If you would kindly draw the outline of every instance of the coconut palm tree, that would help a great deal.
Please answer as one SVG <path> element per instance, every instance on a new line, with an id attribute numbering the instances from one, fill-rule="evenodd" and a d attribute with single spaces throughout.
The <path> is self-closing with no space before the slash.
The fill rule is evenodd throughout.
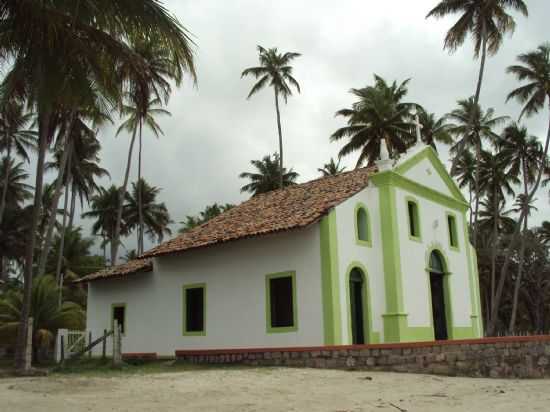
<path id="1" fill-rule="evenodd" d="M 251 75 L 258 80 L 254 85 L 250 91 L 247 98 L 248 99 L 267 86 L 273 87 L 274 94 L 279 142 L 279 170 L 284 170 L 283 165 L 283 145 L 279 103 L 279 97 L 282 97 L 286 104 L 288 97 L 292 96 L 292 86 L 300 93 L 300 87 L 298 82 L 293 76 L 293 68 L 290 63 L 302 54 L 294 52 L 281 53 L 275 48 L 266 49 L 258 45 L 259 59 L 260 66 L 252 67 L 246 69 L 241 73 L 241 78 Z M 279 178 L 279 187 L 281 190 L 284 186 L 284 179 L 282 175 Z"/>
<path id="2" fill-rule="evenodd" d="M 171 233 L 169 226 L 172 222 L 165 204 L 156 202 L 161 189 L 157 187 L 151 186 L 143 179 L 138 182 L 132 183 L 132 189 L 130 193 L 127 193 L 124 209 L 127 224 L 130 231 L 134 228 L 139 228 L 140 222 L 138 197 L 141 193 L 142 207 L 142 216 L 144 224 L 144 230 L 153 241 L 162 242 L 165 235 L 170 235 Z"/>
<path id="3" fill-rule="evenodd" d="M 471 209 L 472 199 L 475 183 L 475 166 L 476 164 L 475 159 L 470 150 L 465 150 L 454 162 L 453 166 L 451 169 L 451 175 L 457 179 L 460 189 L 467 188 L 469 195 L 469 199 L 470 211 Z M 473 214 L 471 211 L 470 215 L 470 222 L 469 226 L 472 227 L 473 219 Z"/>
<path id="4" fill-rule="evenodd" d="M 335 176 L 345 171 L 345 167 L 344 166 L 340 166 L 340 158 L 337 163 L 332 157 L 329 162 L 323 165 L 323 166 L 324 167 L 316 169 L 322 174 L 323 177 L 334 176 Z"/>
<path id="5" fill-rule="evenodd" d="M 32 199 L 32 187 L 25 182 L 29 179 L 29 175 L 25 169 L 22 162 L 15 163 L 15 160 L 6 156 L 2 160 L 0 164 L 0 190 L 6 193 L 7 200 L 3 208 L 13 208 L 22 207 L 24 202 Z"/>
<path id="6" fill-rule="evenodd" d="M 107 243 L 112 243 L 115 238 L 115 229 L 117 217 L 119 188 L 113 185 L 108 188 L 100 187 L 98 193 L 91 197 L 90 209 L 81 215 L 84 218 L 96 219 L 92 226 L 92 235 L 101 237 L 103 241 L 101 246 L 106 247 Z M 124 237 L 129 233 L 128 226 L 123 213 L 121 233 Z M 111 255 L 111 266 L 115 265 Z"/>
<path id="7" fill-rule="evenodd" d="M 490 296 L 492 301 L 494 299 L 496 291 L 496 262 L 498 246 L 499 221 L 498 213 L 501 208 L 501 203 L 504 203 L 506 196 L 514 196 L 513 184 L 517 184 L 519 180 L 516 175 L 510 172 L 506 158 L 499 152 L 493 154 L 484 150 L 482 157 L 480 176 L 483 185 L 482 187 L 488 195 L 493 204 L 489 207 L 493 212 L 493 219 L 491 265 L 491 275 L 490 280 L 491 292 Z"/>
<path id="8" fill-rule="evenodd" d="M 507 100 L 513 99 L 524 105 L 519 120 L 524 116 L 530 117 L 537 114 L 546 106 L 546 102 L 550 102 L 550 56 L 550 43 L 545 43 L 533 51 L 518 56 L 519 64 L 508 67 L 507 72 L 516 76 L 519 81 L 527 83 L 512 91 L 508 96 Z M 515 230 L 502 266 L 495 299 L 491 308 L 491 319 L 495 319 L 498 312 L 505 283 L 508 274 L 511 256 L 511 252 L 516 245 L 526 217 L 526 211 L 521 211 Z M 537 173 L 535 181 L 532 186 L 526 202 L 530 202 L 539 188 L 543 175 L 548 167 L 540 167 Z M 550 121 L 542 157 L 545 166 L 547 165 L 548 151 L 550 144 Z M 497 325 L 493 322 L 488 325 L 487 334 L 493 334 Z"/>
<path id="9" fill-rule="evenodd" d="M 254 196 L 274 190 L 279 189 L 280 176 L 283 176 L 283 186 L 285 187 L 295 185 L 299 174 L 291 169 L 287 171 L 285 167 L 281 172 L 279 159 L 277 152 L 271 156 L 266 156 L 259 160 L 252 160 L 251 163 L 257 171 L 255 172 L 244 172 L 239 175 L 240 178 L 251 180 L 249 181 L 251 182 L 241 187 L 241 192 L 249 192 Z"/>
<path id="10" fill-rule="evenodd" d="M 447 122 L 447 118 L 445 117 L 437 118 L 434 113 L 430 113 L 425 110 L 420 110 L 418 113 L 420 122 L 422 126 L 422 139 L 425 144 L 430 146 L 437 151 L 436 143 L 442 143 L 450 146 L 453 142 L 453 137 L 449 130 L 450 126 Z"/>
<path id="11" fill-rule="evenodd" d="M 517 211 L 521 212 L 521 207 L 527 208 L 524 212 L 525 216 L 523 230 L 523 235 L 520 241 L 520 245 L 518 271 L 515 282 L 512 306 L 512 313 L 510 319 L 509 332 L 513 334 L 515 326 L 520 285 L 522 280 L 525 251 L 525 244 L 531 205 L 529 197 L 530 187 L 535 182 L 536 176 L 536 171 L 543 166 L 543 156 L 542 146 L 538 139 L 534 136 L 529 135 L 526 127 L 521 127 L 516 123 L 512 123 L 504 129 L 501 144 L 501 152 L 506 162 L 510 168 L 510 172 L 522 179 L 523 192 L 518 199 L 520 209 Z"/>
<path id="12" fill-rule="evenodd" d="M 449 126 L 449 132 L 456 137 L 457 141 L 451 148 L 451 152 L 454 156 L 454 163 L 461 159 L 465 150 L 473 149 L 475 156 L 475 168 L 474 181 L 475 203 L 473 213 L 473 230 L 474 234 L 473 239 L 475 248 L 477 240 L 477 226 L 479 206 L 482 192 L 480 176 L 483 153 L 483 142 L 488 141 L 494 144 L 498 141 L 499 137 L 494 128 L 506 121 L 508 116 L 499 116 L 495 117 L 494 109 L 490 108 L 485 112 L 480 105 L 475 103 L 473 98 L 470 99 L 458 101 L 458 108 L 447 115 L 448 121 L 453 122 Z"/>
<path id="13" fill-rule="evenodd" d="M 541 240 L 544 244 L 546 244 L 550 243 L 550 222 L 548 221 L 544 221 L 538 230 L 538 234 Z"/>
<path id="14" fill-rule="evenodd" d="M 129 118 L 118 128 L 117 136 L 124 130 L 132 134 L 132 141 L 130 144 L 130 151 L 127 162 L 124 182 L 121 190 L 126 191 L 129 178 L 133 146 L 133 142 L 137 135 L 139 144 L 138 153 L 138 181 L 141 181 L 142 149 L 142 131 L 144 126 L 148 128 L 157 138 L 164 133 L 156 121 L 154 116 L 165 115 L 172 115 L 168 111 L 160 107 L 162 101 L 158 98 L 144 101 L 140 101 L 136 95 L 131 98 L 133 105 L 125 105 L 121 111 Z M 139 223 L 137 227 L 138 231 L 138 245 L 137 252 L 139 256 L 143 253 L 144 221 L 141 190 L 142 186 L 138 185 L 137 189 L 138 191 L 137 195 L 138 207 Z"/>
<path id="15" fill-rule="evenodd" d="M 186 220 L 179 223 L 183 225 L 178 231 L 180 234 L 192 229 L 229 210 L 235 206 L 235 205 L 227 203 L 223 204 L 214 203 L 214 204 L 206 206 L 203 211 L 200 212 L 198 216 L 186 216 Z"/>
<path id="16" fill-rule="evenodd" d="M 33 319 L 33 357 L 36 361 L 40 349 L 47 349 L 52 347 L 58 329 L 63 328 L 81 330 L 85 327 L 85 311 L 80 305 L 67 301 L 60 306 L 58 304 L 59 289 L 53 277 L 49 276 L 40 276 L 35 279 L 32 292 L 32 308 L 31 315 Z M 20 322 L 21 313 L 23 308 L 23 295 L 21 290 L 13 290 L 8 292 L 0 298 L 0 334 L 9 341 L 14 342 Z"/>
<path id="17" fill-rule="evenodd" d="M 178 21 L 157 0 L 94 0 L 79 2 L 75 6 L 72 2 L 10 1 L 2 3 L 1 10 L 4 33 L 10 33 L 0 38 L 0 63 L 8 62 L 10 69 L 3 81 L 4 98 L 9 99 L 15 96 L 25 100 L 37 113 L 39 138 L 33 216 L 29 231 L 25 270 L 25 292 L 16 358 L 17 369 L 22 369 L 24 365 L 24 340 L 27 333 L 27 319 L 30 312 L 32 285 L 32 271 L 37 227 L 41 210 L 43 174 L 46 151 L 56 129 L 55 117 L 58 112 L 87 106 L 92 102 L 108 105 L 117 104 L 119 91 L 128 84 L 116 74 L 123 63 L 128 67 L 133 67 L 136 74 L 142 73 L 143 83 L 147 82 L 149 78 L 139 57 L 133 53 L 127 40 L 134 33 L 140 33 L 146 36 L 155 35 L 155 40 L 169 51 L 173 63 L 194 75 L 193 52 L 188 34 Z"/>
<path id="18" fill-rule="evenodd" d="M 468 36 L 471 36 L 474 42 L 474 58 L 481 58 L 479 73 L 476 89 L 473 99 L 473 105 L 478 106 L 481 91 L 487 54 L 495 55 L 501 47 L 505 33 L 513 33 L 516 25 L 513 18 L 507 11 L 517 11 L 528 17 L 528 10 L 524 0 L 442 0 L 428 13 L 427 17 L 443 18 L 452 15 L 459 14 L 460 16 L 456 22 L 448 31 L 445 40 L 444 49 L 454 52 L 463 45 Z"/>
<path id="19" fill-rule="evenodd" d="M 8 198 L 8 192 L 10 176 L 10 169 L 13 165 L 12 158 L 12 152 L 27 162 L 29 162 L 28 152 L 36 150 L 36 132 L 28 128 L 32 122 L 34 117 L 32 113 L 25 112 L 22 104 L 13 101 L 9 101 L 0 108 L 0 152 L 6 152 L 6 157 L 2 168 L 3 180 L 0 201 L 0 223 L 1 225 Z"/>
<path id="20" fill-rule="evenodd" d="M 415 134 L 410 132 L 414 129 L 410 114 L 412 108 L 421 108 L 417 104 L 401 102 L 408 92 L 407 85 L 410 80 L 406 80 L 400 84 L 394 81 L 390 86 L 381 76 L 375 75 L 375 85 L 359 89 L 351 89 L 350 93 L 357 97 L 357 100 L 350 109 L 343 109 L 336 112 L 336 116 L 347 118 L 347 126 L 340 128 L 331 135 L 331 141 L 338 141 L 345 138 L 350 139 L 339 152 L 340 158 L 356 151 L 361 151 L 356 166 L 359 167 L 366 162 L 370 167 L 380 156 L 381 141 L 385 140 L 390 154 L 394 157 L 403 152 L 416 140 Z"/>

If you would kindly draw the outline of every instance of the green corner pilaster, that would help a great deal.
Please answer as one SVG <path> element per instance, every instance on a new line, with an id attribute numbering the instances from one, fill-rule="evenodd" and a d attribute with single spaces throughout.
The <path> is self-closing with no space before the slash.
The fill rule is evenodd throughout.
<path id="1" fill-rule="evenodd" d="M 403 290 L 401 268 L 400 247 L 399 242 L 396 211 L 395 188 L 392 183 L 392 179 L 394 175 L 392 172 L 383 172 L 377 174 L 372 177 L 372 181 L 379 188 L 379 196 L 382 232 L 382 243 L 386 304 L 386 312 L 383 316 L 384 330 L 384 342 L 400 342 L 407 338 L 407 315 L 404 311 Z"/>
<path id="2" fill-rule="evenodd" d="M 339 273 L 338 246 L 336 226 L 336 213 L 334 209 L 320 221 L 320 227 L 322 290 L 324 337 L 325 345 L 335 345 L 342 344 L 341 314 Z"/>

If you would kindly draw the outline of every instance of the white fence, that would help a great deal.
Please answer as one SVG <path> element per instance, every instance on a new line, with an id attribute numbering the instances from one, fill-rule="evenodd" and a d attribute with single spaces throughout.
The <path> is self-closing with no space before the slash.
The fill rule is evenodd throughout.
<path id="1" fill-rule="evenodd" d="M 87 331 L 82 331 L 63 329 L 59 329 L 58 331 L 55 349 L 55 358 L 56 362 L 60 362 L 62 358 L 61 350 L 64 350 L 64 357 L 65 359 L 85 348 L 90 342 L 91 334 Z M 63 349 L 61 343 L 63 339 Z"/>

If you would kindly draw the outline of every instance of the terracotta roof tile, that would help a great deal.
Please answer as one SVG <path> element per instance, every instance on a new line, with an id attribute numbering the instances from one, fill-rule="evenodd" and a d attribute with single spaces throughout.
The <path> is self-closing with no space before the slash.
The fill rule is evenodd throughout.
<path id="1" fill-rule="evenodd" d="M 329 210 L 358 192 L 367 186 L 369 175 L 374 174 L 374 169 L 362 168 L 335 176 L 322 178 L 298 185 L 256 196 L 201 225 L 144 253 L 143 258 L 148 258 L 180 252 L 227 242 L 239 239 L 305 227 L 319 221 Z"/>
<path id="2" fill-rule="evenodd" d="M 82 277 L 73 283 L 80 283 L 104 279 L 111 278 L 120 278 L 139 273 L 152 271 L 153 267 L 152 259 L 140 259 L 127 262 L 127 263 L 104 269 L 95 273 Z"/>

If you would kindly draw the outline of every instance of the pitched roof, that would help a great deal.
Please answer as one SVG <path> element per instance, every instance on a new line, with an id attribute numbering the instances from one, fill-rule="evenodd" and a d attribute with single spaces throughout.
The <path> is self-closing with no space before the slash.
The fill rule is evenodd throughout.
<path id="1" fill-rule="evenodd" d="M 127 262 L 127 263 L 104 269 L 89 275 L 82 277 L 73 283 L 81 283 L 103 279 L 120 278 L 139 273 L 148 272 L 152 271 L 153 267 L 152 259 L 140 259 Z"/>
<path id="2" fill-rule="evenodd" d="M 344 201 L 366 187 L 368 183 L 368 178 L 375 170 L 371 168 L 362 168 L 335 176 L 321 178 L 302 184 L 288 187 L 282 190 L 277 190 L 256 196 L 229 210 L 201 225 L 144 253 L 141 258 L 147 258 L 183 252 L 189 250 L 227 242 L 239 239 L 302 228 L 319 221 L 330 209 Z"/>

